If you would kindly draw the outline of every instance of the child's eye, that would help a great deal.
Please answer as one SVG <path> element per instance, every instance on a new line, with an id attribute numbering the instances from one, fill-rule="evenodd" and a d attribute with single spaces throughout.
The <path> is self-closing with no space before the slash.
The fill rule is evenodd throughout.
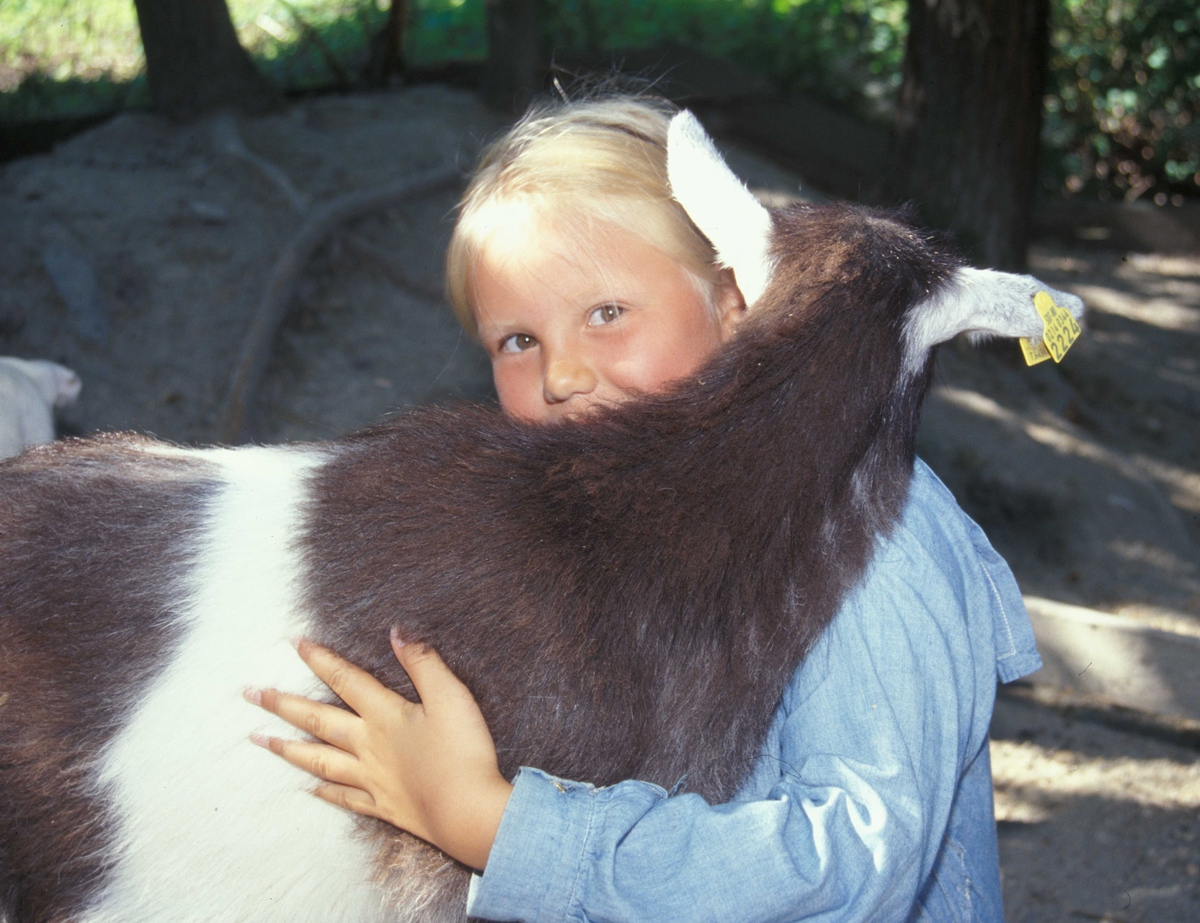
<path id="1" fill-rule="evenodd" d="M 610 323 L 617 319 L 623 314 L 625 309 L 618 305 L 610 303 L 598 306 L 589 314 L 588 324 L 592 326 Z"/>
<path id="2" fill-rule="evenodd" d="M 537 344 L 537 340 L 530 335 L 517 333 L 509 336 L 502 340 L 500 347 L 500 352 L 521 352 L 532 348 Z"/>

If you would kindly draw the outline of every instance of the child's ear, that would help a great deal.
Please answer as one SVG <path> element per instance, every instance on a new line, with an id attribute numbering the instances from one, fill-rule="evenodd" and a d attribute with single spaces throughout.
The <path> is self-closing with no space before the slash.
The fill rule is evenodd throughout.
<path id="1" fill-rule="evenodd" d="M 735 331 L 747 314 L 748 308 L 743 294 L 732 270 L 726 269 L 721 271 L 715 291 L 715 307 L 723 341 L 729 338 Z"/>

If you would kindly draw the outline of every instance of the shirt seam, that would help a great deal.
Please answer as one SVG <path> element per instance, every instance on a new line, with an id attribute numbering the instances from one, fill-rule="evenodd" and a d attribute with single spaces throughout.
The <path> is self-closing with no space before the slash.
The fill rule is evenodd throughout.
<path id="1" fill-rule="evenodd" d="M 588 804 L 589 808 L 586 825 L 577 862 L 576 870 L 570 893 L 567 900 L 563 919 L 567 921 L 573 919 L 573 909 L 579 902 L 580 885 L 584 870 L 584 856 L 588 852 L 596 807 L 596 792 L 589 792 Z M 586 915 L 578 915 L 580 919 L 586 919 Z"/>
<path id="2" fill-rule="evenodd" d="M 980 567 L 985 576 L 986 580 L 999 608 L 1010 650 L 996 658 L 998 662 L 1017 656 L 1020 653 L 1017 648 L 1007 611 L 1002 597 L 986 565 L 980 560 Z"/>

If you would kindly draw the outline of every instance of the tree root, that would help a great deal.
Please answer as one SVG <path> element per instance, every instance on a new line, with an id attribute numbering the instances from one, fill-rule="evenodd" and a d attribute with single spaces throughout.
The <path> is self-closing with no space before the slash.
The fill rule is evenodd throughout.
<path id="1" fill-rule="evenodd" d="M 311 205 L 311 198 L 305 193 L 297 189 L 286 174 L 275 163 L 252 152 L 245 144 L 238 130 L 235 116 L 232 112 L 226 111 L 213 117 L 210 123 L 210 133 L 213 144 L 219 152 L 239 159 L 254 167 L 279 193 L 295 212 L 304 213 Z"/>
<path id="2" fill-rule="evenodd" d="M 295 291 L 296 285 L 310 259 L 325 241 L 342 225 L 377 211 L 405 204 L 421 197 L 452 189 L 463 182 L 463 175 L 454 167 L 439 167 L 392 184 L 345 194 L 311 210 L 276 262 L 245 337 L 231 379 L 227 397 L 219 425 L 219 442 L 234 445 L 243 437 L 257 388 L 270 360 L 274 343 Z"/>
<path id="3" fill-rule="evenodd" d="M 421 281 L 408 272 L 405 267 L 384 250 L 358 234 L 348 233 L 340 238 L 352 252 L 365 259 L 385 274 L 394 285 L 419 298 L 436 303 L 441 301 L 443 294 L 441 288 Z"/>

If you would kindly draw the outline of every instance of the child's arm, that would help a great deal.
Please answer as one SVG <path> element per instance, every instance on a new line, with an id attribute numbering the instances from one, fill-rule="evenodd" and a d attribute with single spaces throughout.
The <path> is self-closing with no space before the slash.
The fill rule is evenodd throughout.
<path id="1" fill-rule="evenodd" d="M 493 740 L 471 692 L 451 673 L 434 650 L 401 643 L 393 635 L 393 648 L 422 700 L 415 704 L 377 682 L 372 676 L 317 645 L 301 640 L 297 646 L 301 658 L 354 712 L 272 690 L 247 689 L 246 698 L 327 743 L 295 741 L 261 737 L 255 741 L 325 781 L 314 790 L 319 797 L 359 813 L 379 818 L 421 837 L 472 868 L 484 868 L 512 787 L 500 774 Z"/>
<path id="2" fill-rule="evenodd" d="M 955 652 L 936 642 L 915 647 L 885 630 L 882 644 L 864 634 L 875 626 L 896 625 L 914 599 L 889 582 L 896 605 L 881 605 L 880 594 L 846 605 L 793 683 L 767 745 L 766 778 L 748 800 L 713 806 L 692 793 L 669 796 L 661 787 L 634 780 L 600 788 L 523 768 L 516 778 L 500 824 L 488 825 L 486 853 L 463 861 L 484 871 L 468 906 L 469 916 L 500 920 L 552 921 L 616 919 L 660 923 L 809 919 L 838 922 L 905 919 L 938 848 L 960 772 L 961 721 L 957 701 L 929 695 L 953 670 Z M 338 744 L 338 749 L 313 744 L 273 742 L 272 748 L 301 768 L 330 781 L 317 792 L 337 804 L 389 820 L 446 849 L 433 830 L 469 823 L 474 784 L 485 786 L 490 770 L 474 774 L 452 765 L 462 728 L 476 722 L 468 706 L 435 735 L 408 737 L 397 714 L 415 708 L 406 699 L 358 695 L 357 685 L 372 689 L 373 679 L 314 645 L 302 645 L 306 660 L 363 718 L 308 700 L 264 692 L 262 704 L 303 730 Z M 414 821 L 384 806 L 420 800 L 427 790 L 426 819 Z M 446 667 L 426 664 L 411 676 L 425 685 Z M 470 831 L 454 831 L 453 840 L 474 840 Z M 433 701 L 430 715 L 446 717 Z M 447 672 L 435 682 L 454 682 Z"/>

